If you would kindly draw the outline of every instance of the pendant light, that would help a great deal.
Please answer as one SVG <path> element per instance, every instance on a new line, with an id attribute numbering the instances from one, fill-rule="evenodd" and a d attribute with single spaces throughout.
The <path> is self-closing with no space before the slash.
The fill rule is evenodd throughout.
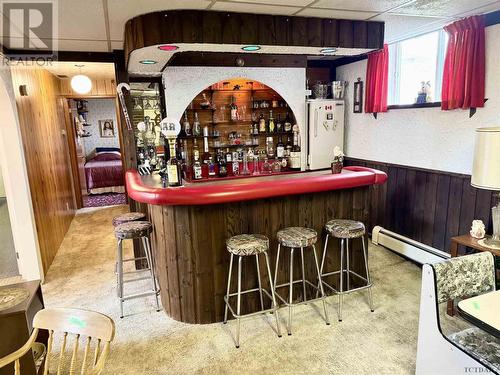
<path id="1" fill-rule="evenodd" d="M 73 90 L 77 93 L 82 95 L 87 93 L 90 92 L 90 91 L 92 87 L 92 83 L 89 77 L 85 75 L 81 74 L 81 68 L 85 65 L 74 65 L 80 69 L 80 73 L 79 74 L 72 77 L 71 82 L 71 86 Z"/>

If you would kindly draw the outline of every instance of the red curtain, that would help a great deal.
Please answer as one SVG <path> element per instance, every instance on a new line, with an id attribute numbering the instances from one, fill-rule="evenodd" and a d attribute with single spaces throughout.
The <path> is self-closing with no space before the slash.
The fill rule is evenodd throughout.
<path id="1" fill-rule="evenodd" d="M 384 49 L 369 54 L 368 59 L 366 77 L 365 106 L 365 112 L 370 113 L 387 112 L 388 77 L 388 47 L 386 43 L 383 48 Z"/>
<path id="2" fill-rule="evenodd" d="M 475 108 L 484 106 L 485 66 L 485 24 L 483 15 L 470 17 L 453 23 L 444 27 L 449 37 L 444 66 L 442 86 L 442 99 L 441 107 L 443 110 Z"/>

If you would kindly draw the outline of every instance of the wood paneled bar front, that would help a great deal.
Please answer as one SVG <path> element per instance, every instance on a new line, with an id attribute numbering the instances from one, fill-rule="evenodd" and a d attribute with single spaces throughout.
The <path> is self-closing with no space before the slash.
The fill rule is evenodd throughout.
<path id="1" fill-rule="evenodd" d="M 243 178 L 234 180 L 187 183 L 181 188 L 163 188 L 158 177 L 140 177 L 136 171 L 129 171 L 126 176 L 127 192 L 132 199 L 147 204 L 149 216 L 154 228 L 152 239 L 157 272 L 161 289 L 161 300 L 167 314 L 174 319 L 189 323 L 210 323 L 223 321 L 224 305 L 223 298 L 226 287 L 230 256 L 226 249 L 225 241 L 232 236 L 245 233 L 263 234 L 270 239 L 271 267 L 274 271 L 277 244 L 275 236 L 278 230 L 290 226 L 306 226 L 318 232 L 317 254 L 322 252 L 323 227 L 328 220 L 335 218 L 348 218 L 366 222 L 369 217 L 369 189 L 371 185 L 384 183 L 388 177 L 385 173 L 368 168 L 352 167 L 335 176 L 329 171 L 301 172 L 281 175 Z M 251 260 L 243 263 L 242 289 L 257 287 L 256 263 Z M 326 269 L 339 268 L 339 241 L 330 241 Z M 363 276 L 360 240 L 352 243 L 352 268 Z M 258 295 L 247 294 L 242 300 L 243 312 L 256 311 L 258 307 Z M 314 282 L 316 276 L 311 251 L 305 251 L 306 276 Z M 278 271 L 278 285 L 288 279 L 288 261 L 281 262 Z M 262 284 L 267 285 L 265 265 L 261 263 Z M 310 299 L 316 291 L 311 288 L 307 293 Z M 293 272 L 299 272 L 299 263 L 295 263 Z M 289 251 L 283 251 L 284 260 L 288 259 Z M 297 296 L 302 295 L 297 284 Z M 335 284 L 333 279 L 327 281 Z"/>

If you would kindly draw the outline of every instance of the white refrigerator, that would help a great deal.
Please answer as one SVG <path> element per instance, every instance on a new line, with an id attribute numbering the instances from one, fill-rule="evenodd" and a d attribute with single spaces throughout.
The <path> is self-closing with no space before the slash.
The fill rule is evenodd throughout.
<path id="1" fill-rule="evenodd" d="M 333 160 L 334 147 L 337 146 L 344 151 L 344 101 L 331 99 L 312 99 L 307 101 L 307 140 L 306 144 L 307 154 L 307 169 L 314 170 L 326 168 L 330 167 Z"/>

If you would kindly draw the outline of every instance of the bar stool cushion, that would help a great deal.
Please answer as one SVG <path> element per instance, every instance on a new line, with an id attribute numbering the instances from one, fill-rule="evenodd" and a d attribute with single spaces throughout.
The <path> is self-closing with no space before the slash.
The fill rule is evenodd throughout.
<path id="1" fill-rule="evenodd" d="M 232 237 L 226 241 L 227 250 L 233 254 L 240 256 L 246 256 L 258 254 L 267 251 L 269 247 L 269 240 L 266 236 L 255 234 L 244 234 L 238 235 Z"/>
<path id="2" fill-rule="evenodd" d="M 145 220 L 146 216 L 144 213 L 138 212 L 130 212 L 114 217 L 112 220 L 113 227 L 114 226 L 128 222 L 134 221 Z"/>
<path id="3" fill-rule="evenodd" d="M 340 238 L 348 239 L 349 238 L 357 238 L 363 236 L 365 233 L 365 227 L 363 223 L 358 221 L 343 219 L 335 219 L 327 222 L 325 227 L 329 234 L 335 237 Z"/>
<path id="4" fill-rule="evenodd" d="M 152 224 L 147 221 L 133 221 L 117 225 L 115 228 L 115 237 L 119 239 L 132 239 L 139 238 L 144 236 L 148 236 L 152 230 Z"/>
<path id="5" fill-rule="evenodd" d="M 317 232 L 312 229 L 304 227 L 289 227 L 282 230 L 278 231 L 277 236 L 278 241 L 283 245 L 289 247 L 295 248 L 296 247 L 304 247 L 311 246 L 316 243 L 317 239 Z"/>

